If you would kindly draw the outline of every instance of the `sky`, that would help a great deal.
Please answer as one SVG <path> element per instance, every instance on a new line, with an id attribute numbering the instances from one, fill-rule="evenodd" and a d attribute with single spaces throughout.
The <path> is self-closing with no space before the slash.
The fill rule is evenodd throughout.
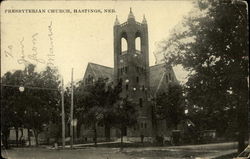
<path id="1" fill-rule="evenodd" d="M 149 58 L 150 66 L 155 65 L 155 58 L 153 52 L 157 50 L 157 43 L 168 37 L 172 29 L 182 20 L 183 16 L 186 16 L 193 6 L 191 1 L 106 1 L 102 2 L 98 1 L 25 1 L 20 2 L 16 1 L 9 1 L 1 3 L 1 76 L 6 72 L 24 68 L 26 61 L 37 65 L 37 71 L 41 70 L 48 64 L 52 65 L 58 68 L 60 74 L 64 79 L 67 84 L 71 79 L 71 70 L 74 69 L 74 79 L 78 80 L 83 78 L 88 62 L 91 62 L 111 67 L 113 67 L 114 62 L 113 43 L 113 27 L 116 15 L 121 23 L 125 22 L 131 6 L 136 21 L 141 22 L 144 14 L 147 20 L 149 39 Z M 185 83 L 187 74 L 181 67 L 175 67 L 174 69 L 178 80 Z M 92 13 L 80 12 L 74 13 L 75 8 L 78 11 L 88 9 L 101 10 L 103 13 Z M 50 13 L 56 9 L 69 10 L 72 13 Z M 40 11 L 45 13 L 29 13 L 21 9 L 31 9 Z M 105 8 L 113 11 L 104 13 Z"/>

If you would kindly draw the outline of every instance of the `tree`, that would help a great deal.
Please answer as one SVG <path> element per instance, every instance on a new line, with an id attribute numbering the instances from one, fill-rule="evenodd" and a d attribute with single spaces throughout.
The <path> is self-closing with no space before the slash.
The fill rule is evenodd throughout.
<path id="1" fill-rule="evenodd" d="M 240 1 L 229 0 L 227 1 L 205 0 L 199 0 L 196 4 L 196 9 L 185 18 L 183 23 L 179 30 L 174 31 L 169 39 L 163 42 L 161 51 L 165 52 L 167 64 L 181 64 L 187 70 L 191 72 L 186 86 L 188 102 L 191 107 L 195 107 L 196 110 L 203 113 L 205 119 L 203 124 L 207 124 L 207 128 L 213 128 L 224 131 L 218 127 L 225 125 L 229 125 L 226 118 L 231 110 L 236 110 L 238 127 L 238 139 L 239 145 L 238 150 L 241 151 L 245 148 L 244 142 L 247 136 L 247 116 L 248 94 L 248 48 L 248 38 L 247 15 L 246 4 Z M 221 123 L 217 124 L 219 120 Z"/>
<path id="2" fill-rule="evenodd" d="M 107 80 L 109 79 L 99 78 L 99 79 L 95 81 L 91 84 L 79 87 L 76 90 L 76 95 L 80 97 L 76 101 L 77 108 L 76 108 L 78 116 L 78 120 L 82 121 L 88 126 L 93 128 L 95 145 L 97 144 L 97 125 L 99 122 L 100 124 L 103 119 L 105 112 L 106 114 L 105 105 L 106 107 L 108 101 L 107 96 L 108 96 L 107 87 Z"/>
<path id="3" fill-rule="evenodd" d="M 25 74 L 20 70 L 18 70 L 13 73 L 9 72 L 6 73 L 1 79 L 1 95 L 2 93 L 1 100 L 1 123 L 5 146 L 8 148 L 8 144 L 7 142 L 9 134 L 10 128 L 14 127 L 16 131 L 16 146 L 18 146 L 19 141 L 18 136 L 19 128 L 22 127 L 23 123 L 24 109 L 22 102 L 22 98 L 23 96 L 18 89 L 18 87 L 7 87 L 10 85 L 17 86 L 15 85 L 20 85 L 23 81 Z"/>
<path id="4" fill-rule="evenodd" d="M 113 113 L 114 126 L 119 129 L 120 129 L 121 135 L 121 149 L 123 146 L 123 137 L 124 129 L 128 127 L 132 127 L 132 126 L 136 125 L 137 121 L 137 115 L 136 104 L 131 101 L 127 98 L 125 98 L 119 101 L 114 104 Z"/>
<path id="5" fill-rule="evenodd" d="M 75 112 L 75 116 L 76 116 L 78 120 L 79 126 L 83 123 L 87 124 L 89 126 L 93 127 L 94 133 L 94 139 L 96 140 L 97 133 L 96 130 L 96 126 L 97 124 L 101 124 L 105 126 L 105 132 L 106 140 L 109 141 L 110 139 L 110 129 L 113 124 L 114 120 L 113 115 L 113 107 L 114 103 L 116 103 L 119 98 L 119 94 L 121 90 L 120 85 L 114 86 L 112 82 L 108 82 L 108 79 L 100 78 L 95 81 L 91 80 L 94 83 L 86 85 L 83 81 L 78 82 L 77 86 L 76 86 L 74 95 L 75 97 L 75 105 L 76 107 Z M 78 128 L 79 132 L 80 128 Z"/>
<path id="6" fill-rule="evenodd" d="M 168 88 L 166 92 L 162 92 L 161 94 L 157 95 L 156 100 L 156 106 L 157 104 L 156 112 L 158 116 L 159 119 L 165 119 L 167 123 L 167 124 L 169 127 L 173 126 L 177 131 L 177 127 L 181 120 L 183 120 L 185 115 L 184 114 L 184 108 L 185 110 L 184 103 L 183 90 L 181 85 L 177 83 L 169 83 Z"/>
<path id="7" fill-rule="evenodd" d="M 119 82 L 115 87 L 113 83 L 109 83 L 106 88 L 106 99 L 104 108 L 103 119 L 101 122 L 105 127 L 105 133 L 106 141 L 110 141 L 110 128 L 117 124 L 116 123 L 115 121 L 116 119 L 114 116 L 114 107 L 117 102 L 121 100 L 120 94 L 121 90 L 122 84 Z"/>
<path id="8" fill-rule="evenodd" d="M 8 121 L 3 127 L 5 130 L 6 142 L 8 136 L 7 132 L 10 127 L 15 127 L 16 131 L 16 135 L 17 147 L 18 145 L 18 129 L 24 127 L 29 129 L 33 129 L 35 136 L 36 141 L 36 145 L 38 145 L 38 137 L 39 133 L 43 130 L 43 125 L 48 124 L 51 119 L 53 122 L 53 118 L 58 117 L 60 113 L 58 112 L 59 108 L 59 94 L 58 90 L 59 86 L 58 75 L 57 70 L 47 67 L 45 71 L 39 73 L 35 71 L 35 65 L 30 64 L 23 70 L 18 70 L 13 73 L 7 72 L 2 78 L 2 84 L 1 84 L 3 88 L 2 93 L 2 97 L 3 105 L 1 108 L 1 113 L 3 113 L 1 125 L 3 120 Z M 19 91 L 20 86 L 24 87 L 24 91 Z"/>
<path id="9" fill-rule="evenodd" d="M 34 65 L 29 65 L 26 69 L 27 75 L 25 83 L 25 87 L 28 88 L 22 93 L 26 94 L 26 98 L 24 100 L 25 105 L 27 110 L 26 111 L 27 123 L 26 121 L 27 127 L 33 129 L 36 141 L 36 145 L 38 145 L 38 137 L 39 133 L 43 130 L 44 125 L 49 125 L 49 122 L 56 123 L 60 123 L 60 98 L 59 85 L 60 85 L 58 72 L 55 68 L 46 67 L 44 71 L 38 73 L 34 71 L 35 67 Z"/>

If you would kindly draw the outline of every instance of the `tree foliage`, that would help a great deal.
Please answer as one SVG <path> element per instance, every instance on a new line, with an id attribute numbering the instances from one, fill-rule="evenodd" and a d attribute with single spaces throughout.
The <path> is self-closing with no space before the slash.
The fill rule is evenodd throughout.
<path id="1" fill-rule="evenodd" d="M 96 80 L 90 80 L 93 82 L 88 84 L 84 83 L 84 81 L 80 81 L 77 85 L 75 89 L 75 105 L 76 109 L 75 114 L 79 122 L 79 125 L 84 124 L 89 127 L 93 129 L 95 142 L 96 144 L 97 136 L 97 125 L 105 125 L 105 136 L 108 141 L 110 137 L 110 128 L 115 127 L 121 129 L 121 125 L 124 129 L 124 127 L 130 126 L 134 123 L 135 117 L 134 111 L 135 111 L 134 106 L 131 102 L 127 100 L 123 100 L 120 96 L 121 88 L 121 82 L 115 85 L 107 79 L 103 78 L 99 78 Z M 120 106 L 123 106 L 122 110 Z"/>
<path id="2" fill-rule="evenodd" d="M 127 98 L 125 98 L 120 100 L 113 105 L 113 110 L 112 114 L 113 120 L 113 126 L 119 129 L 120 129 L 121 135 L 121 147 L 123 142 L 124 131 L 126 128 L 131 127 L 137 124 L 137 117 L 138 113 L 136 109 L 136 104 L 131 101 Z"/>
<path id="3" fill-rule="evenodd" d="M 32 129 L 35 135 L 36 140 L 36 144 L 38 144 L 38 134 L 43 130 L 44 124 L 48 124 L 50 120 L 55 122 L 59 117 L 59 104 L 60 96 L 59 87 L 58 70 L 47 67 L 44 71 L 40 72 L 36 72 L 35 65 L 30 64 L 23 70 L 17 70 L 13 72 L 7 72 L 1 79 L 2 92 L 1 101 L 1 111 L 2 115 L 1 118 L 1 122 L 2 130 L 4 130 L 6 138 L 5 146 L 7 146 L 7 139 L 10 128 L 13 127 L 17 130 L 22 127 Z M 23 91 L 18 90 L 20 87 L 24 87 Z"/>
<path id="4" fill-rule="evenodd" d="M 75 114 L 78 120 L 79 124 L 79 125 L 84 124 L 89 127 L 91 127 L 94 131 L 94 138 L 96 142 L 97 134 L 97 124 L 103 124 L 109 130 L 111 125 L 114 120 L 112 117 L 113 108 L 113 104 L 119 99 L 119 89 L 117 85 L 117 87 L 113 86 L 113 84 L 108 82 L 108 79 L 103 78 L 99 78 L 95 81 L 93 80 L 91 84 L 87 84 L 83 83 L 86 81 L 80 81 L 75 89 L 75 91 L 74 95 L 76 100 L 75 99 L 75 103 L 76 109 Z M 109 134 L 106 134 L 106 137 L 109 138 Z"/>
<path id="5" fill-rule="evenodd" d="M 169 127 L 173 127 L 176 129 L 181 120 L 183 120 L 185 115 L 184 114 L 185 105 L 184 104 L 183 89 L 181 85 L 177 83 L 169 83 L 169 85 L 167 91 L 157 95 L 156 99 L 156 103 L 157 107 L 156 111 L 159 119 L 166 119 L 167 124 Z"/>
<path id="6" fill-rule="evenodd" d="M 239 150 L 243 150 L 244 142 L 247 132 L 247 123 L 248 81 L 248 44 L 247 9 L 246 4 L 240 1 L 236 1 L 230 0 L 226 1 L 206 0 L 199 0 L 196 4 L 196 9 L 187 16 L 179 29 L 174 31 L 169 39 L 163 42 L 161 51 L 165 52 L 167 64 L 181 64 L 187 70 L 191 72 L 186 86 L 187 96 L 188 102 L 191 107 L 195 119 L 203 129 L 216 129 L 220 134 L 224 134 L 227 129 L 232 130 L 232 123 L 238 123 L 238 129 L 233 131 L 238 131 L 239 143 Z M 234 111 L 238 112 L 236 114 L 232 113 Z"/>

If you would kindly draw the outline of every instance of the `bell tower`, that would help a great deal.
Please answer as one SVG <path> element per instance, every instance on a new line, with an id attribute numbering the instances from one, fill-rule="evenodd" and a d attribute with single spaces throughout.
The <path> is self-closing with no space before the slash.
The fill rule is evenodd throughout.
<path id="1" fill-rule="evenodd" d="M 122 82 L 122 88 L 121 97 L 128 97 L 132 102 L 137 103 L 137 109 L 139 113 L 138 118 L 138 124 L 136 127 L 128 129 L 127 136 L 134 137 L 139 137 L 142 135 L 146 137 L 151 135 L 152 126 L 151 117 L 151 108 L 148 100 L 149 94 L 149 67 L 148 28 L 147 21 L 144 15 L 141 23 L 136 21 L 133 13 L 130 7 L 130 11 L 126 22 L 120 24 L 118 18 L 116 17 L 113 29 L 114 37 L 114 83 Z"/>

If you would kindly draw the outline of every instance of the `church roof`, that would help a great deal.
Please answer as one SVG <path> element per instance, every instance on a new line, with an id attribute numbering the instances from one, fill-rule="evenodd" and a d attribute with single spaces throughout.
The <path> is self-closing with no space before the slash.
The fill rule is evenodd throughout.
<path id="1" fill-rule="evenodd" d="M 165 65 L 163 64 L 157 64 L 159 65 L 150 66 L 150 89 L 152 93 L 155 93 L 155 91 L 158 91 L 161 87 L 162 86 L 165 74 Z"/>
<path id="2" fill-rule="evenodd" d="M 166 69 L 164 62 L 163 64 L 160 64 L 152 66 L 149 67 L 150 74 L 149 79 L 150 77 L 150 89 L 152 94 L 154 94 L 158 92 L 167 88 L 166 77 L 166 75 L 170 73 L 172 74 L 175 81 L 177 81 L 177 80 L 174 73 L 172 68 Z M 93 63 L 88 63 L 88 64 L 84 77 L 85 78 L 89 75 L 93 76 L 95 79 L 102 78 L 109 78 L 109 82 L 113 80 L 113 75 L 114 71 L 113 68 L 97 64 Z"/>
<path id="3" fill-rule="evenodd" d="M 110 81 L 114 80 L 113 79 L 113 68 L 97 64 L 93 63 L 88 63 L 88 64 L 84 77 L 84 79 L 86 75 L 87 77 L 86 72 L 87 74 L 91 74 L 91 77 L 92 75 L 95 79 L 102 78 L 109 78 Z"/>

